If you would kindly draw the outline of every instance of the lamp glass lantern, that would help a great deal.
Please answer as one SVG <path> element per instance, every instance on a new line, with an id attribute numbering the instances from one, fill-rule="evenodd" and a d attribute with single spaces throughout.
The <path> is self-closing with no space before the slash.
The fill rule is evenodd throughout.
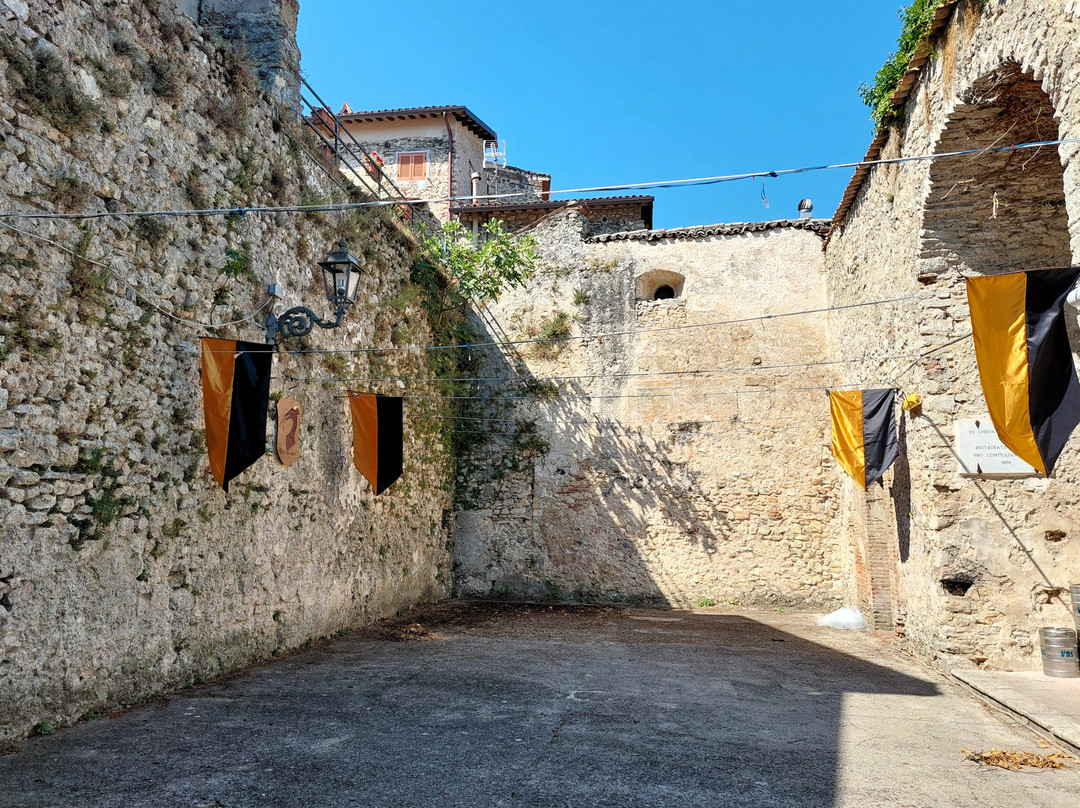
<path id="1" fill-rule="evenodd" d="M 325 290 L 329 301 L 338 305 L 355 303 L 361 276 L 361 269 L 356 259 L 349 251 L 346 242 L 343 238 L 325 260 L 318 263 L 322 271 Z"/>

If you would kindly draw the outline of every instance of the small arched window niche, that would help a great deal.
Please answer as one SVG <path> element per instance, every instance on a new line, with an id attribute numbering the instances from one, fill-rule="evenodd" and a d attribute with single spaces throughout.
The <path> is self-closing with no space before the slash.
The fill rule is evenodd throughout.
<path id="1" fill-rule="evenodd" d="M 645 301 L 675 299 L 682 297 L 685 281 L 685 277 L 679 273 L 667 270 L 653 270 L 636 277 L 636 296 L 638 300 Z"/>

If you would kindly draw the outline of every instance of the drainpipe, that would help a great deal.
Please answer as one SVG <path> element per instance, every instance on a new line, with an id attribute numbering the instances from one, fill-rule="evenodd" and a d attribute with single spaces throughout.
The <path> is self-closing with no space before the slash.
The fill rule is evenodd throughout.
<path id="1" fill-rule="evenodd" d="M 454 197 L 454 168 L 453 164 L 454 154 L 454 141 L 448 111 L 443 111 L 442 115 L 448 136 L 449 146 L 448 172 L 449 176 L 448 189 L 448 197 Z M 448 210 L 451 203 L 448 202 Z"/>
<path id="2" fill-rule="evenodd" d="M 471 186 L 472 205 L 478 205 L 479 185 L 481 177 L 480 173 L 476 171 L 471 171 Z M 472 221 L 472 227 L 473 241 L 474 245 L 478 243 L 479 229 L 479 222 L 478 217 L 474 217 Z"/>

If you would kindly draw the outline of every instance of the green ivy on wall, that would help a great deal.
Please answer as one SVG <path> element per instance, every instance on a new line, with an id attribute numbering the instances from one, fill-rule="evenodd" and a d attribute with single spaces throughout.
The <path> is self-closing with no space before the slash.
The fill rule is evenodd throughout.
<path id="1" fill-rule="evenodd" d="M 878 130 L 884 129 L 899 110 L 893 106 L 890 99 L 897 88 L 917 47 L 929 32 L 935 11 L 945 0 L 915 0 L 907 8 L 900 11 L 902 27 L 896 50 L 877 72 L 872 83 L 860 85 L 859 92 L 861 99 L 871 108 L 871 118 L 875 121 Z"/>

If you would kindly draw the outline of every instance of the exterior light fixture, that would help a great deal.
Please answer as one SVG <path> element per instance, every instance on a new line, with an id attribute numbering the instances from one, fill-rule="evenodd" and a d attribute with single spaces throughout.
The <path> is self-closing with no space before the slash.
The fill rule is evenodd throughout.
<path id="1" fill-rule="evenodd" d="M 322 319 L 308 307 L 298 306 L 288 309 L 279 316 L 270 314 L 267 320 L 267 343 L 276 342 L 279 335 L 286 337 L 300 337 L 309 334 L 316 325 L 326 330 L 340 327 L 346 309 L 355 302 L 362 271 L 356 259 L 349 251 L 346 242 L 343 238 L 325 260 L 318 263 L 322 271 L 324 289 L 328 300 L 335 308 L 335 319 L 331 321 Z"/>

